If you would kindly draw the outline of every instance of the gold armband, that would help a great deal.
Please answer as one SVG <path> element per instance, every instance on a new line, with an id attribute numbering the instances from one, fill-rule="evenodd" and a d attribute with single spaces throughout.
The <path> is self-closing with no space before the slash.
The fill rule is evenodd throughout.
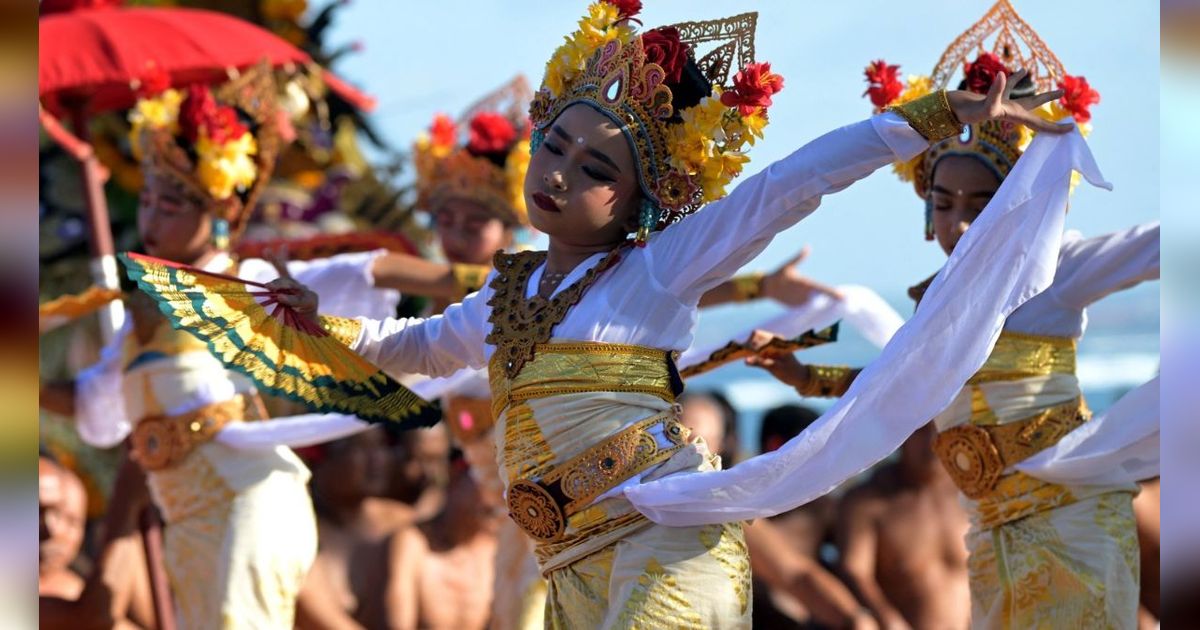
<path id="1" fill-rule="evenodd" d="M 763 281 L 765 277 L 764 272 L 753 272 L 755 273 L 744 274 L 736 276 L 731 279 L 735 302 L 745 302 L 754 300 L 761 297 Z"/>
<path id="2" fill-rule="evenodd" d="M 362 326 L 361 320 L 334 316 L 320 315 L 319 320 L 321 328 L 340 342 L 348 347 L 352 346 L 358 339 Z"/>
<path id="3" fill-rule="evenodd" d="M 853 372 L 849 367 L 835 366 L 828 366 L 808 365 L 809 377 L 804 387 L 796 389 L 804 397 L 835 397 L 840 396 L 848 390 L 850 384 L 853 380 Z"/>
<path id="4" fill-rule="evenodd" d="M 455 279 L 456 291 L 455 301 L 461 301 L 466 295 L 481 290 L 491 270 L 491 266 L 455 263 L 451 265 L 451 271 Z"/>
<path id="5" fill-rule="evenodd" d="M 906 103 L 886 108 L 886 111 L 894 112 L 906 120 L 914 130 L 931 143 L 958 135 L 962 132 L 963 125 L 958 119 L 950 106 L 946 90 L 943 89 Z"/>

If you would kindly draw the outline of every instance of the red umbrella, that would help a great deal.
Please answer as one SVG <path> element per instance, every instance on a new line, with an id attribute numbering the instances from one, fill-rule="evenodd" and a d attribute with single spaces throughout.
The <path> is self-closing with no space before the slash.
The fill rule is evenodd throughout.
<path id="1" fill-rule="evenodd" d="M 243 69 L 265 60 L 276 66 L 311 63 L 309 55 L 263 28 L 226 14 L 198 9 L 133 7 L 75 11 L 48 15 L 39 19 L 39 95 L 44 106 L 57 117 L 81 107 L 88 114 L 131 107 L 136 99 L 131 82 L 155 64 L 170 77 L 172 86 L 196 82 L 213 83 L 226 79 L 227 69 Z M 326 71 L 324 75 L 329 88 L 359 109 L 370 111 L 374 106 L 374 100 Z"/>
<path id="2" fill-rule="evenodd" d="M 230 71 L 243 69 L 265 60 L 275 66 L 310 64 L 310 56 L 279 37 L 249 22 L 218 12 L 179 8 L 116 8 L 94 1 L 66 3 L 76 10 L 45 14 L 39 19 L 39 97 L 44 125 L 82 162 L 85 198 L 91 232 L 92 270 L 96 283 L 108 288 L 118 287 L 117 269 L 102 186 L 103 170 L 92 153 L 79 147 L 87 142 L 86 119 L 92 114 L 130 107 L 136 102 L 135 81 L 154 65 L 168 76 L 175 87 L 195 82 L 214 83 L 224 80 Z M 352 105 L 367 112 L 374 107 L 373 99 L 324 70 L 325 85 Z M 106 338 L 119 326 L 123 313 L 117 303 L 101 314 Z M 78 141 L 56 124 L 53 117 L 68 115 Z"/>

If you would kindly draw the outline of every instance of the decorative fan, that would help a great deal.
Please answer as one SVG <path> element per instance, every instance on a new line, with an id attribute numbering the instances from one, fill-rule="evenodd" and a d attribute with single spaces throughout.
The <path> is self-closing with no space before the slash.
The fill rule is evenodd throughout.
<path id="1" fill-rule="evenodd" d="M 276 301 L 277 296 L 264 284 L 142 255 L 127 253 L 120 254 L 129 278 L 154 299 L 173 327 L 187 331 L 207 343 L 210 352 L 228 367 L 249 377 L 264 391 L 294 400 L 318 412 L 352 413 L 365 421 L 383 423 L 402 429 L 430 426 L 441 418 L 438 410 L 347 347 L 339 338 Z M 335 322 L 336 318 L 321 318 L 324 324 Z"/>
<path id="2" fill-rule="evenodd" d="M 749 339 L 745 342 L 732 341 L 715 351 L 702 361 L 680 371 L 681 377 L 687 378 L 710 371 L 727 363 L 751 356 L 764 354 L 769 352 L 773 354 L 789 353 L 837 341 L 840 322 L 821 330 L 810 330 L 790 339 L 775 338 L 762 348 L 756 351 L 749 346 Z"/>

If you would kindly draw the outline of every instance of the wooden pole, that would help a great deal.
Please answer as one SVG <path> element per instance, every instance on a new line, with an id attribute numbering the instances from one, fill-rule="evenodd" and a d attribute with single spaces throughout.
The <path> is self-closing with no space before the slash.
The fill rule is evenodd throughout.
<path id="1" fill-rule="evenodd" d="M 89 151 L 80 163 L 81 167 L 86 216 L 89 228 L 90 271 L 95 284 L 107 289 L 119 289 L 119 271 L 112 237 L 108 210 L 103 186 L 106 175 L 106 171 L 96 158 L 93 152 Z M 123 323 L 124 316 L 123 303 L 115 301 L 100 311 L 101 331 L 105 343 L 111 339 Z M 85 102 L 78 102 L 72 108 L 72 125 L 76 138 L 87 144 L 89 137 Z"/>
<path id="2" fill-rule="evenodd" d="M 139 515 L 139 522 L 146 559 L 154 609 L 159 630 L 177 630 L 169 584 L 163 559 L 163 545 L 162 522 L 155 507 L 149 504 Z"/>

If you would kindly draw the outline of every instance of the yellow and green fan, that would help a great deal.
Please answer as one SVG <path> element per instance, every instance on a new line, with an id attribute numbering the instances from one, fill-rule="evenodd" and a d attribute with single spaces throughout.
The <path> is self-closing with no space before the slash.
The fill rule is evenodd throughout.
<path id="1" fill-rule="evenodd" d="M 248 376 L 264 391 L 294 400 L 315 411 L 353 414 L 368 422 L 385 423 L 394 428 L 405 429 L 431 426 L 441 417 L 438 409 L 386 375 L 383 371 L 354 352 L 335 336 L 277 301 L 275 293 L 264 284 L 143 255 L 128 253 L 120 255 L 128 276 L 156 302 L 173 327 L 185 330 L 205 342 L 212 354 L 228 368 Z"/>

